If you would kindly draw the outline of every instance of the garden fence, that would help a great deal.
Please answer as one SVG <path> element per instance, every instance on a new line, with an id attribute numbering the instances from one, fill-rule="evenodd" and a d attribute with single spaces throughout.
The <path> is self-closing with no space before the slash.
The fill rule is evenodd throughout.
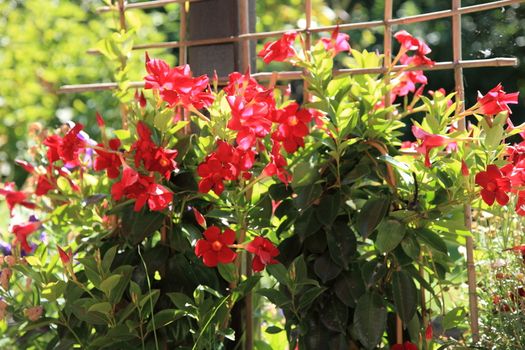
<path id="1" fill-rule="evenodd" d="M 516 66 L 518 62 L 516 58 L 507 58 L 499 57 L 487 59 L 463 60 L 462 55 L 461 20 L 462 15 L 484 11 L 521 3 L 525 0 L 502 0 L 462 7 L 461 0 L 451 0 L 451 9 L 400 18 L 393 18 L 393 0 L 385 0 L 384 15 L 383 20 L 352 23 L 344 23 L 328 26 L 312 26 L 312 0 L 304 0 L 305 27 L 292 29 L 304 35 L 307 48 L 311 46 L 311 37 L 313 33 L 330 32 L 338 27 L 342 31 L 384 27 L 384 39 L 383 43 L 384 59 L 383 66 L 375 68 L 339 69 L 334 71 L 334 75 L 350 75 L 384 73 L 389 69 L 392 59 L 392 26 L 403 25 L 447 18 L 452 18 L 452 32 L 453 56 L 451 61 L 436 62 L 434 66 L 408 68 L 426 71 L 435 70 L 453 70 L 458 101 L 462 101 L 464 97 L 463 69 L 467 68 Z M 123 0 L 118 0 L 115 5 L 97 8 L 98 13 L 113 11 L 118 13 L 121 30 L 126 30 L 126 11 L 136 9 L 147 9 L 160 7 L 174 3 L 180 4 L 180 26 L 179 41 L 140 44 L 133 46 L 133 50 L 138 50 L 179 48 L 179 65 L 187 63 L 187 47 L 234 43 L 238 43 L 240 47 L 242 72 L 249 69 L 251 57 L 250 42 L 270 38 L 275 38 L 291 30 L 249 33 L 249 0 L 238 0 L 239 24 L 239 35 L 220 38 L 193 40 L 187 40 L 187 24 L 188 12 L 193 2 L 221 1 L 219 0 L 159 0 L 128 4 Z M 466 242 L 468 280 L 469 292 L 469 310 L 471 329 L 474 341 L 477 341 L 479 336 L 476 279 L 473 251 L 474 245 L 472 237 L 467 237 Z M 93 83 L 89 84 L 61 86 L 58 93 L 77 93 L 116 89 L 118 83 Z M 279 72 L 253 72 L 252 76 L 259 81 L 294 80 L 302 79 L 302 71 L 281 71 Z M 247 349 L 251 349 L 252 320 L 248 315 L 245 326 Z M 472 222 L 470 205 L 465 204 L 466 227 L 470 230 Z M 144 86 L 144 82 L 130 82 L 129 88 L 140 88 Z M 398 343 L 402 342 L 402 329 L 398 317 Z M 398 71 L 408 67 L 401 65 L 396 65 L 390 69 Z M 458 127 L 465 130 L 465 120 L 463 119 Z M 248 297 L 247 310 L 251 310 L 251 301 Z M 88 50 L 88 53 L 97 54 L 97 50 Z M 228 77 L 220 77 L 220 81 L 226 81 Z M 391 104 L 386 96 L 386 105 Z M 462 104 L 458 102 L 458 108 L 463 108 Z M 423 304 L 425 296 L 422 290 Z"/>

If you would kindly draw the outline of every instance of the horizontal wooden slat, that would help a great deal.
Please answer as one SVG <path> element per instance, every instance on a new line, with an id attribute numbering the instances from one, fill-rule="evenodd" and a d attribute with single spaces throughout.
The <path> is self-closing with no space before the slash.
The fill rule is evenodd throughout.
<path id="1" fill-rule="evenodd" d="M 404 69 L 411 70 L 433 71 L 438 70 L 450 70 L 457 66 L 464 68 L 495 67 L 510 67 L 517 66 L 518 62 L 517 58 L 493 58 L 491 59 L 469 60 L 463 60 L 456 64 L 450 61 L 438 62 L 432 67 L 408 67 L 404 65 L 398 65 L 392 68 L 393 71 L 399 71 Z M 76 93 L 94 91 L 109 90 L 117 88 L 117 83 L 96 83 L 92 84 L 66 85 L 61 87 L 57 93 Z M 297 80 L 302 79 L 303 71 L 284 71 L 282 72 L 266 72 L 256 73 L 251 76 L 260 81 L 269 81 L 272 77 L 281 80 Z M 385 68 L 381 67 L 376 68 L 342 69 L 334 71 L 334 75 L 348 75 L 371 74 L 379 74 L 385 72 Z M 143 88 L 144 82 L 130 82 L 130 88 Z M 227 81 L 226 76 L 220 79 L 222 82 Z"/>

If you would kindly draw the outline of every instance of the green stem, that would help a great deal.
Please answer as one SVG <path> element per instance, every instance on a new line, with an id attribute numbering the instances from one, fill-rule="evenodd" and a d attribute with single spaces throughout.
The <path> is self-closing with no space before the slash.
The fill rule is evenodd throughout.
<path id="1" fill-rule="evenodd" d="M 151 297 L 149 298 L 150 304 L 151 312 L 153 328 L 156 350 L 159 350 L 158 338 L 157 337 L 154 313 L 153 302 Z M 141 255 L 140 245 L 137 246 L 138 254 L 144 267 L 148 286 L 148 293 L 151 294 L 151 283 L 148 272 L 147 266 L 145 261 L 143 258 L 142 253 Z"/>

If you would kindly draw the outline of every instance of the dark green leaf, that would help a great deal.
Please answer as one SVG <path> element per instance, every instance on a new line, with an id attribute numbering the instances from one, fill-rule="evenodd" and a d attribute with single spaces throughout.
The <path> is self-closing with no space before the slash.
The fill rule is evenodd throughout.
<path id="1" fill-rule="evenodd" d="M 317 217 L 320 222 L 324 225 L 328 226 L 332 225 L 333 221 L 334 221 L 338 214 L 341 202 L 341 197 L 339 191 L 338 193 L 323 196 L 320 201 L 319 205 L 317 208 Z"/>
<path id="2" fill-rule="evenodd" d="M 354 314 L 354 328 L 358 339 L 366 349 L 373 349 L 380 341 L 386 327 L 387 311 L 380 296 L 374 293 L 370 293 L 362 296 L 358 301 Z"/>
<path id="3" fill-rule="evenodd" d="M 326 231 L 327 244 L 331 259 L 337 264 L 346 270 L 357 248 L 357 244 L 355 235 L 348 225 L 346 221 L 342 220 L 337 220 L 332 226 L 330 230 Z"/>
<path id="4" fill-rule="evenodd" d="M 373 198 L 368 200 L 360 211 L 357 217 L 357 223 L 356 221 L 358 232 L 365 238 L 369 236 L 375 229 L 387 213 L 390 205 L 389 199 L 382 197 L 377 198 Z"/>
<path id="5" fill-rule="evenodd" d="M 237 280 L 237 275 L 235 266 L 232 262 L 228 264 L 218 264 L 217 267 L 220 274 L 227 282 L 233 282 Z"/>
<path id="6" fill-rule="evenodd" d="M 339 275 L 342 270 L 342 268 L 334 263 L 329 257 L 328 253 L 326 253 L 315 260 L 314 267 L 314 272 L 322 281 L 324 283 L 335 278 Z"/>
<path id="7" fill-rule="evenodd" d="M 403 322 L 406 324 L 410 321 L 415 314 L 418 304 L 417 289 L 411 277 L 404 270 L 393 272 L 392 290 L 393 288 L 394 302 L 396 307 L 397 313 Z"/>
<path id="8" fill-rule="evenodd" d="M 264 288 L 257 290 L 257 293 L 261 295 L 266 297 L 268 300 L 274 304 L 279 307 L 284 307 L 289 304 L 291 304 L 289 297 L 277 290 L 267 288 Z"/>
<path id="9" fill-rule="evenodd" d="M 326 289 L 327 288 L 321 287 L 311 287 L 301 294 L 299 300 L 299 311 L 302 312 L 307 312 L 309 308 L 310 308 L 312 304 Z"/>
<path id="10" fill-rule="evenodd" d="M 265 332 L 271 334 L 277 334 L 283 331 L 283 329 L 279 327 L 275 326 L 270 326 L 266 328 Z"/>
<path id="11" fill-rule="evenodd" d="M 406 230 L 406 226 L 402 223 L 397 220 L 387 218 L 381 222 L 381 223 L 378 227 L 378 232 L 375 244 L 378 250 L 382 253 L 387 253 L 395 249 L 398 245 L 403 239 L 405 235 Z"/>
<path id="12" fill-rule="evenodd" d="M 286 268 L 280 263 L 275 264 L 267 265 L 266 269 L 268 273 L 272 276 L 282 285 L 287 286 L 288 284 L 288 272 Z"/>
<path id="13" fill-rule="evenodd" d="M 416 230 L 416 237 L 432 249 L 433 249 L 444 254 L 448 254 L 448 250 L 445 241 L 436 233 L 426 228 L 421 228 Z"/>

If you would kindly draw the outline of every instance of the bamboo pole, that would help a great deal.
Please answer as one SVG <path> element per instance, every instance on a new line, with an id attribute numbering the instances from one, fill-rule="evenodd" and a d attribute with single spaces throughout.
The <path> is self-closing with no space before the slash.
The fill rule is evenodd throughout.
<path id="1" fill-rule="evenodd" d="M 187 27 L 187 13 L 189 2 L 181 2 L 179 6 L 180 25 L 179 32 L 179 37 L 182 43 L 186 41 Z M 179 54 L 178 65 L 185 65 L 187 62 L 187 48 L 184 44 L 179 47 Z M 181 111 L 183 121 L 189 121 L 189 114 L 186 109 L 182 109 Z M 191 127 L 190 122 L 184 126 L 184 134 L 188 135 L 191 134 Z"/>
<path id="2" fill-rule="evenodd" d="M 390 23 L 392 19 L 393 15 L 393 0 L 385 0 L 384 19 L 384 41 L 383 39 L 384 53 L 383 68 L 386 70 L 390 68 L 391 64 L 392 56 L 392 27 Z M 390 93 L 385 93 L 385 107 L 389 107 L 391 104 L 391 97 Z M 390 76 L 388 73 L 385 77 L 385 84 L 388 85 L 390 84 Z"/>
<path id="3" fill-rule="evenodd" d="M 136 3 L 129 4 L 125 4 L 124 11 L 135 9 L 146 9 L 162 7 L 174 3 L 197 2 L 206 0 L 157 0 L 155 1 L 151 1 Z M 119 11 L 118 7 L 112 6 L 104 6 L 96 8 L 96 13 L 102 13 L 114 11 Z"/>
<path id="4" fill-rule="evenodd" d="M 479 339 L 478 310 L 476 284 L 476 274 L 474 262 L 474 245 L 472 235 L 466 238 L 467 266 L 469 306 L 469 312 L 471 329 L 473 342 L 477 343 Z M 453 56 L 454 62 L 458 62 L 462 59 L 461 14 L 455 14 L 452 18 L 453 52 Z M 456 98 L 458 105 L 459 112 L 464 111 L 464 92 L 463 69 L 459 64 L 454 67 L 455 88 L 457 93 Z M 469 232 L 472 228 L 472 216 L 470 203 L 465 203 L 464 207 L 465 225 Z M 452 0 L 452 10 L 458 10 L 461 6 L 461 0 Z M 459 130 L 466 130 L 466 119 L 462 118 L 459 125 Z"/>
<path id="5" fill-rule="evenodd" d="M 245 311 L 245 322 L 244 333 L 245 335 L 244 350 L 254 350 L 254 326 L 253 303 L 253 296 L 251 291 L 245 295 L 244 305 Z M 249 0 L 238 0 L 239 32 L 240 36 L 250 32 L 250 24 L 249 19 L 250 15 L 249 4 Z M 251 69 L 250 64 L 251 57 L 250 52 L 250 41 L 246 40 L 240 41 L 241 67 L 241 72 L 250 72 Z M 245 273 L 248 279 L 252 275 L 251 262 L 251 254 L 246 251 L 244 252 L 245 264 Z M 251 190 L 247 195 L 251 196 Z"/>
<path id="6" fill-rule="evenodd" d="M 177 42 L 177 41 L 136 45 L 132 48 L 135 50 L 154 49 L 176 48 L 184 45 L 188 47 L 224 43 L 232 43 L 247 40 L 256 40 L 281 36 L 283 34 L 290 31 L 295 31 L 299 33 L 306 33 L 306 28 L 297 28 L 295 29 L 242 34 L 238 36 L 233 36 L 214 39 L 197 40 L 184 42 Z M 525 2 L 525 0 L 499 0 L 486 3 L 458 8 L 456 9 L 446 10 L 433 12 L 401 18 L 392 19 L 387 22 L 390 26 L 423 22 L 483 11 Z M 386 20 L 377 20 L 379 21 L 358 22 L 354 23 L 340 24 L 339 26 L 340 30 L 366 29 L 384 26 Z M 338 25 L 332 25 L 330 26 L 322 26 L 308 29 L 309 33 L 330 32 L 336 29 Z M 95 49 L 90 49 L 86 51 L 91 54 L 99 54 L 99 51 Z M 132 4 L 132 5 L 147 4 L 147 3 Z M 198 0 L 189 0 L 193 2 Z M 131 5 L 127 5 L 129 9 Z M 176 0 L 180 2 L 183 0 Z"/>
<path id="7" fill-rule="evenodd" d="M 311 0 L 305 0 L 305 29 L 304 27 L 305 35 L 305 49 L 309 51 L 311 48 L 311 39 L 312 41 L 310 29 L 312 24 L 312 4 Z M 303 82 L 303 102 L 305 103 L 309 102 L 308 83 L 305 79 Z M 307 71 L 302 71 L 305 73 Z"/>
<path id="8" fill-rule="evenodd" d="M 462 60 L 457 63 L 451 62 L 437 62 L 433 67 L 408 67 L 404 65 L 397 65 L 392 68 L 392 71 L 409 70 L 435 71 L 440 70 L 450 70 L 457 66 L 464 68 L 497 67 L 516 67 L 519 61 L 515 58 L 492 58 L 490 59 L 468 60 Z M 108 83 L 100 83 L 69 85 L 65 85 L 59 88 L 57 92 L 61 94 L 70 93 L 79 93 L 96 91 L 111 90 L 117 88 L 117 83 L 110 82 Z M 303 71 L 284 71 L 282 72 L 264 72 L 252 74 L 252 77 L 260 81 L 270 81 L 274 75 L 274 79 L 283 80 L 301 80 L 303 76 Z M 380 74 L 385 72 L 385 67 L 379 67 L 375 68 L 344 69 L 334 70 L 334 76 L 347 75 L 374 74 Z M 141 81 L 129 82 L 129 88 L 142 88 L 145 83 Z M 219 82 L 228 82 L 226 77 L 222 77 Z"/>

